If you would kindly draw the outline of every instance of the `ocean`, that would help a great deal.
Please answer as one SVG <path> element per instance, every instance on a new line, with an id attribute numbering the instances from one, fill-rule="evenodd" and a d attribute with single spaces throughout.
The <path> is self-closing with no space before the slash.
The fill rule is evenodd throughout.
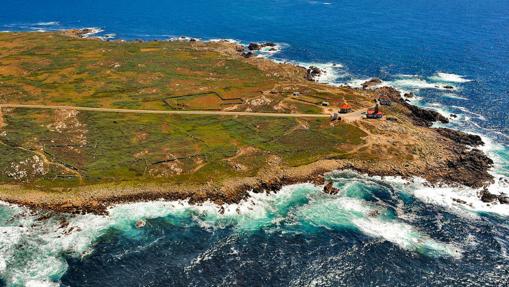
<path id="1" fill-rule="evenodd" d="M 509 286 L 509 206 L 482 203 L 477 197 L 477 190 L 461 187 L 430 187 L 420 179 L 410 181 L 389 177 L 371 177 L 349 171 L 330 173 L 329 178 L 344 192 L 335 196 L 320 192 L 321 187 L 306 183 L 288 186 L 274 194 L 255 194 L 238 204 L 224 206 L 224 214 L 212 203 L 194 205 L 184 201 L 135 203 L 112 206 L 108 215 L 59 215 L 41 221 L 38 214 L 21 207 L 0 203 L 0 286 L 362 286 Z M 504 0 L 425 0 L 407 1 L 383 0 L 337 0 L 315 1 L 293 0 L 253 1 L 202 0 L 190 1 L 78 1 L 50 0 L 46 1 L 3 1 L 0 10 L 0 31 L 44 31 L 70 28 L 93 27 L 101 29 L 99 36 L 124 39 L 165 39 L 184 35 L 204 39 L 232 39 L 240 42 L 269 41 L 277 43 L 281 51 L 265 55 L 275 60 L 318 66 L 328 72 L 319 80 L 334 85 L 347 84 L 355 86 L 372 77 L 379 77 L 388 85 L 416 94 L 415 104 L 458 117 L 445 126 L 481 135 L 486 143 L 482 149 L 494 159 L 496 182 L 488 188 L 493 192 L 509 192 L 509 186 L 502 181 L 509 175 L 509 2 Z M 74 231 L 66 234 L 59 227 L 64 219 Z M 146 221 L 144 229 L 134 228 L 139 219 Z M 454 89 L 443 89 L 450 84 Z"/>

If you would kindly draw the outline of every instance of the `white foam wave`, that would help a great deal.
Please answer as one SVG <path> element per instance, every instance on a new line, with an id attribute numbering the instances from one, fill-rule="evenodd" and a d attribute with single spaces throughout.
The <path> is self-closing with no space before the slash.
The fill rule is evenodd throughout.
<path id="1" fill-rule="evenodd" d="M 478 119 L 484 121 L 488 120 L 481 114 L 473 112 L 466 108 L 461 106 L 453 106 L 451 107 L 456 108 L 462 111 L 463 113 L 473 115 Z"/>
<path id="2" fill-rule="evenodd" d="M 444 86 L 436 83 L 430 82 L 417 76 L 418 77 L 409 76 L 411 75 L 406 75 L 406 76 L 392 80 L 388 81 L 384 81 L 384 85 L 391 86 L 403 92 L 417 92 L 421 90 L 431 89 L 445 91 L 450 90 Z M 457 89 L 457 87 L 453 87 L 453 89 Z"/>
<path id="3" fill-rule="evenodd" d="M 442 93 L 444 94 L 440 94 L 444 97 L 454 99 L 463 100 L 467 100 L 469 99 L 465 97 L 454 93 Z"/>
<path id="4" fill-rule="evenodd" d="M 109 208 L 107 216 L 89 214 L 83 215 L 50 217 L 50 219 L 38 220 L 38 214 L 30 214 L 23 208 L 1 205 L 0 210 L 10 220 L 3 220 L 0 216 L 0 275 L 10 285 L 47 284 L 58 284 L 57 280 L 66 272 L 67 264 L 62 255 L 83 257 L 93 252 L 93 243 L 112 228 L 123 232 L 125 236 L 138 236 L 141 231 L 135 227 L 138 221 L 159 218 L 175 219 L 174 224 L 186 224 L 199 226 L 206 229 L 231 228 L 241 233 L 262 229 L 269 230 L 310 224 L 327 228 L 356 228 L 366 235 L 387 240 L 405 249 L 431 255 L 460 256 L 461 252 L 454 246 L 436 241 L 412 226 L 397 219 L 385 217 L 386 209 L 383 205 L 373 204 L 364 201 L 359 193 L 369 190 L 369 184 L 350 179 L 349 183 L 342 187 L 346 190 L 340 195 L 333 197 L 319 191 L 322 187 L 309 184 L 302 184 L 286 186 L 276 194 L 258 193 L 251 193 L 250 197 L 238 203 L 220 206 L 210 202 L 199 204 L 191 204 L 187 201 L 161 201 L 120 204 Z"/>
<path id="5" fill-rule="evenodd" d="M 458 214 L 466 217 L 475 218 L 479 212 L 484 212 L 491 213 L 503 216 L 509 216 L 509 206 L 497 202 L 491 203 L 486 203 L 480 200 L 478 195 L 479 190 L 463 186 L 455 187 L 448 186 L 440 187 L 430 187 L 424 179 L 415 177 L 410 181 L 397 177 L 384 177 L 384 180 L 395 184 L 399 183 L 399 188 L 408 193 L 413 195 L 420 200 L 425 203 L 443 207 Z M 488 186 L 490 192 L 497 194 L 501 193 L 499 182 Z"/>
<path id="6" fill-rule="evenodd" d="M 322 71 L 321 75 L 315 77 L 315 80 L 320 83 L 329 84 L 329 85 L 338 86 L 342 84 L 338 79 L 344 78 L 349 76 L 349 73 L 345 70 L 343 65 L 341 63 L 329 62 L 324 63 L 314 62 L 293 62 L 293 64 L 306 68 L 313 66 L 318 67 Z"/>
<path id="7" fill-rule="evenodd" d="M 451 73 L 437 72 L 435 75 L 430 77 L 429 79 L 437 82 L 456 83 L 466 83 L 472 81 L 468 79 L 467 79 L 463 76 Z"/>
<path id="8" fill-rule="evenodd" d="M 84 38 L 88 38 L 96 35 L 100 33 L 104 32 L 104 30 L 100 28 L 96 27 L 88 27 L 90 28 L 85 28 L 83 29 L 87 29 L 90 31 L 87 33 L 85 33 L 81 36 Z"/>
<path id="9" fill-rule="evenodd" d="M 57 21 L 51 21 L 47 22 L 39 22 L 33 24 L 36 26 L 54 26 L 59 25 L 61 24 Z"/>
<path id="10" fill-rule="evenodd" d="M 377 238 L 383 239 L 393 243 L 404 249 L 429 255 L 446 256 L 457 258 L 461 257 L 461 249 L 451 244 L 447 244 L 434 240 L 414 227 L 397 219 L 388 219 L 383 216 L 388 210 L 380 205 L 375 205 L 358 198 L 346 197 L 342 197 L 336 198 L 319 198 L 309 204 L 299 209 L 297 215 L 303 221 L 319 227 L 324 227 L 329 229 L 337 227 L 356 228 L 366 235 Z M 373 185 L 368 181 L 347 184 L 341 188 L 343 193 L 350 193 L 357 194 L 359 188 L 366 188 L 366 185 Z"/>

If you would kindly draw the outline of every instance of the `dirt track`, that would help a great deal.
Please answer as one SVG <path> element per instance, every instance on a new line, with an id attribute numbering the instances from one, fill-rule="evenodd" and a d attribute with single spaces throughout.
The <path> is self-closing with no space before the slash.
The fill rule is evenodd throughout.
<path id="1" fill-rule="evenodd" d="M 293 114 L 287 113 L 268 113 L 246 112 L 236 112 L 214 111 L 177 111 L 155 110 L 124 109 L 106 108 L 81 107 L 69 106 L 38 105 L 22 104 L 0 104 L 0 108 L 18 108 L 41 109 L 72 109 L 82 111 L 102 112 L 123 113 L 153 114 L 170 114 L 193 115 L 205 115 L 228 116 L 244 116 L 267 117 L 276 117 L 299 118 L 329 118 L 329 115 L 325 114 L 301 114 L 297 113 Z"/>

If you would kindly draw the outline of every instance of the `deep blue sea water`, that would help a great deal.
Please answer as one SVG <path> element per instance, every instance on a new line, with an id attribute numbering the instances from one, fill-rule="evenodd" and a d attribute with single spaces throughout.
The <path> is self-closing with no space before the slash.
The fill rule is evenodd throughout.
<path id="1" fill-rule="evenodd" d="M 341 195 L 331 196 L 318 192 L 320 188 L 308 184 L 286 187 L 275 195 L 257 195 L 238 206 L 227 206 L 225 215 L 219 214 L 218 207 L 210 204 L 195 206 L 180 202 L 155 202 L 115 206 L 108 216 L 69 216 L 70 226 L 80 227 L 65 235 L 58 227 L 59 217 L 42 222 L 22 208 L 0 204 L 0 286 L 46 285 L 81 286 L 229 286 L 233 285 L 280 286 L 508 286 L 509 270 L 509 207 L 500 205 L 488 206 L 478 201 L 474 190 L 463 188 L 431 188 L 421 183 L 405 183 L 396 179 L 377 179 L 343 171 L 332 176 L 336 185 L 344 191 Z M 0 31 L 48 30 L 81 27 L 97 27 L 103 29 L 102 35 L 114 33 L 118 39 L 162 39 L 183 35 L 206 39 L 227 38 L 247 43 L 251 41 L 272 41 L 280 44 L 283 50 L 269 57 L 305 64 L 313 63 L 328 71 L 323 82 L 355 85 L 372 76 L 380 77 L 387 84 L 417 94 L 416 104 L 459 115 L 449 126 L 483 135 L 488 144 L 484 150 L 497 161 L 493 173 L 498 177 L 509 176 L 509 0 L 426 0 L 404 1 L 389 0 L 261 1 L 202 0 L 190 1 L 69 1 L 8 1 L 0 3 Z M 498 182 L 489 188 L 498 192 L 509 191 L 508 186 Z M 148 223 L 142 230 L 133 227 L 140 218 Z M 462 198 L 472 205 L 457 204 L 452 198 Z M 443 85 L 454 85 L 453 91 L 443 89 Z"/>

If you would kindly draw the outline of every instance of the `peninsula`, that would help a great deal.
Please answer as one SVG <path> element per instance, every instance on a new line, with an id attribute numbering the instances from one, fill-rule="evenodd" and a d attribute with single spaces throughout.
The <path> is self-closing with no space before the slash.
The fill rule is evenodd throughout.
<path id="1" fill-rule="evenodd" d="M 164 41 L 107 41 L 83 38 L 87 30 L 73 30 L 58 32 L 0 33 L 0 200 L 40 208 L 69 212 L 104 212 L 110 203 L 162 199 L 210 200 L 219 203 L 237 202 L 251 190 L 262 192 L 279 189 L 284 184 L 311 181 L 324 184 L 324 173 L 340 169 L 349 169 L 380 176 L 423 177 L 433 184 L 461 184 L 480 189 L 493 181 L 488 171 L 494 163 L 477 148 L 482 142 L 479 137 L 443 128 L 430 128 L 434 121 L 449 121 L 438 113 L 413 106 L 393 88 L 379 86 L 375 79 L 366 83 L 363 89 L 325 85 L 313 81 L 324 72 L 315 67 L 300 67 L 285 63 L 279 63 L 257 56 L 260 49 L 274 49 L 272 43 L 253 43 L 247 47 L 226 41 L 207 42 L 191 39 Z"/>

